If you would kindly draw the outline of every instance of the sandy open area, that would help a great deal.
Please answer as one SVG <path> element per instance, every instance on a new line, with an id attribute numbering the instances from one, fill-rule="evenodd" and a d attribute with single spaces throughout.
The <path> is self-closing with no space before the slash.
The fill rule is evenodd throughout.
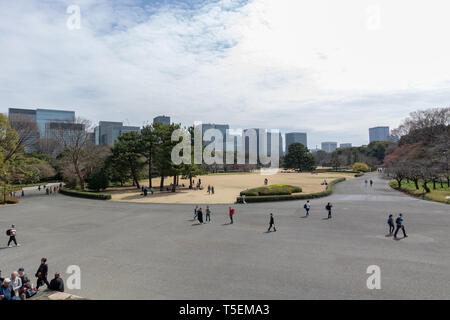
<path id="1" fill-rule="evenodd" d="M 198 204 L 230 204 L 235 202 L 237 197 L 241 191 L 250 188 L 259 187 L 264 185 L 264 180 L 267 176 L 270 184 L 287 184 L 301 187 L 304 193 L 312 193 L 325 190 L 325 186 L 321 184 L 325 178 L 329 182 L 335 179 L 342 177 L 349 179 L 353 178 L 353 174 L 335 173 L 328 172 L 315 174 L 307 173 L 279 173 L 278 174 L 266 176 L 254 171 L 254 173 L 230 174 L 223 174 L 199 176 L 194 179 L 196 183 L 200 177 L 204 190 L 197 190 L 181 189 L 174 193 L 165 191 L 160 193 L 159 188 L 160 179 L 155 177 L 152 181 L 155 191 L 154 195 L 149 194 L 147 197 L 143 197 L 140 191 L 136 190 L 118 191 L 111 192 L 113 201 L 143 202 L 156 203 L 175 203 Z M 208 195 L 207 188 L 208 184 L 214 186 L 215 191 L 215 195 Z M 189 180 L 185 179 L 180 179 L 179 185 L 184 184 L 187 188 L 189 185 Z M 173 179 L 169 177 L 166 181 L 167 185 L 171 183 Z M 142 185 L 148 185 L 148 181 L 144 180 Z"/>

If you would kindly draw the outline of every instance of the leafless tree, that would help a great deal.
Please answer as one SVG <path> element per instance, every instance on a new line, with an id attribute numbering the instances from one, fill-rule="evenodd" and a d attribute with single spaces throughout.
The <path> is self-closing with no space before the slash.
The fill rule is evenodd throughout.
<path id="1" fill-rule="evenodd" d="M 17 143 L 15 149 L 10 151 L 14 154 L 21 151 L 30 151 L 34 149 L 39 138 L 39 133 L 38 129 L 37 122 L 29 116 L 24 114 L 11 114 L 9 117 L 9 122 L 11 127 L 17 132 L 18 136 Z"/>

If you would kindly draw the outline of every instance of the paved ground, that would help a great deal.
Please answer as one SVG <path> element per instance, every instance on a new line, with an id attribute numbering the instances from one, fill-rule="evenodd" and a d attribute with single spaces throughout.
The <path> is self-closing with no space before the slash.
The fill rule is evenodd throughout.
<path id="1" fill-rule="evenodd" d="M 49 259 L 50 272 L 64 271 L 68 265 L 80 265 L 82 273 L 82 289 L 70 292 L 88 298 L 111 299 L 337 299 L 387 299 L 450 298 L 450 210 L 448 205 L 414 199 L 390 189 L 386 181 L 371 175 L 338 184 L 332 196 L 312 201 L 312 210 L 310 218 L 304 218 L 303 201 L 236 205 L 235 225 L 227 225 L 227 205 L 213 205 L 213 224 L 197 225 L 192 221 L 193 207 L 189 205 L 163 205 L 109 202 L 73 198 L 60 195 L 25 197 L 18 206 L 0 207 L 0 228 L 6 230 L 11 223 L 17 223 L 20 248 L 0 248 L 0 265 L 3 275 L 22 265 L 33 276 L 42 255 Z M 405 224 L 410 237 L 397 241 L 385 236 L 387 232 L 386 221 L 387 213 L 405 213 Z M 381 290 L 368 290 L 366 286 L 366 267 L 374 264 L 381 267 Z M 269 212 L 274 212 L 278 231 L 266 233 Z M 334 218 L 326 221 L 325 203 L 330 201 L 334 204 Z M 374 178 L 374 187 L 364 188 L 364 178 Z M 7 238 L 4 233 L 0 243 L 6 245 Z"/>

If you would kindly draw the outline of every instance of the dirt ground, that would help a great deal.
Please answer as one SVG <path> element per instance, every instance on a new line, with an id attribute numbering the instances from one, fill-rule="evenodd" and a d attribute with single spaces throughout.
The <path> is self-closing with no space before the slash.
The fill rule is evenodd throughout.
<path id="1" fill-rule="evenodd" d="M 269 180 L 268 184 L 287 184 L 301 187 L 304 193 L 312 193 L 325 190 L 325 186 L 320 184 L 326 179 L 329 182 L 335 179 L 342 177 L 349 179 L 353 178 L 353 174 L 337 173 L 328 172 L 315 174 L 307 173 L 278 173 L 274 175 L 262 175 L 257 172 L 252 173 L 232 174 L 223 174 L 199 176 L 194 179 L 196 184 L 200 178 L 204 189 L 202 190 L 190 190 L 186 188 L 182 188 L 175 193 L 166 191 L 160 192 L 159 187 L 160 179 L 155 177 L 152 181 L 155 191 L 154 196 L 149 193 L 147 197 L 142 196 L 140 191 L 135 190 L 119 191 L 111 192 L 113 201 L 152 203 L 174 203 L 197 204 L 230 204 L 235 202 L 240 192 L 246 189 L 263 186 L 265 177 Z M 215 191 L 214 195 L 209 195 L 207 191 L 208 185 L 214 186 Z M 189 187 L 189 179 L 180 179 L 179 184 Z M 174 180 L 170 177 L 166 181 L 167 186 Z M 147 186 L 149 182 L 145 180 L 141 183 Z"/>

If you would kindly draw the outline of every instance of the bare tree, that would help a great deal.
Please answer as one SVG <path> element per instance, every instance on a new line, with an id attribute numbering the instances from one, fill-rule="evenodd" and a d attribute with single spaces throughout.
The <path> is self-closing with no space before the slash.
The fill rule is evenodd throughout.
<path id="1" fill-rule="evenodd" d="M 22 114 L 11 114 L 9 117 L 9 122 L 11 127 L 16 131 L 18 135 L 17 142 L 15 149 L 10 151 L 13 154 L 7 155 L 8 159 L 11 155 L 20 151 L 30 151 L 36 148 L 36 144 L 39 139 L 39 133 L 37 124 L 35 120 L 28 115 Z"/>
<path id="2" fill-rule="evenodd" d="M 52 122 L 47 124 L 46 131 L 47 137 L 55 139 L 62 148 L 63 158 L 77 176 L 82 190 L 85 190 L 85 185 L 86 175 L 83 169 L 83 160 L 89 155 L 88 148 L 92 143 L 90 132 L 91 124 L 87 119 L 77 118 L 74 123 L 64 122 Z"/>

